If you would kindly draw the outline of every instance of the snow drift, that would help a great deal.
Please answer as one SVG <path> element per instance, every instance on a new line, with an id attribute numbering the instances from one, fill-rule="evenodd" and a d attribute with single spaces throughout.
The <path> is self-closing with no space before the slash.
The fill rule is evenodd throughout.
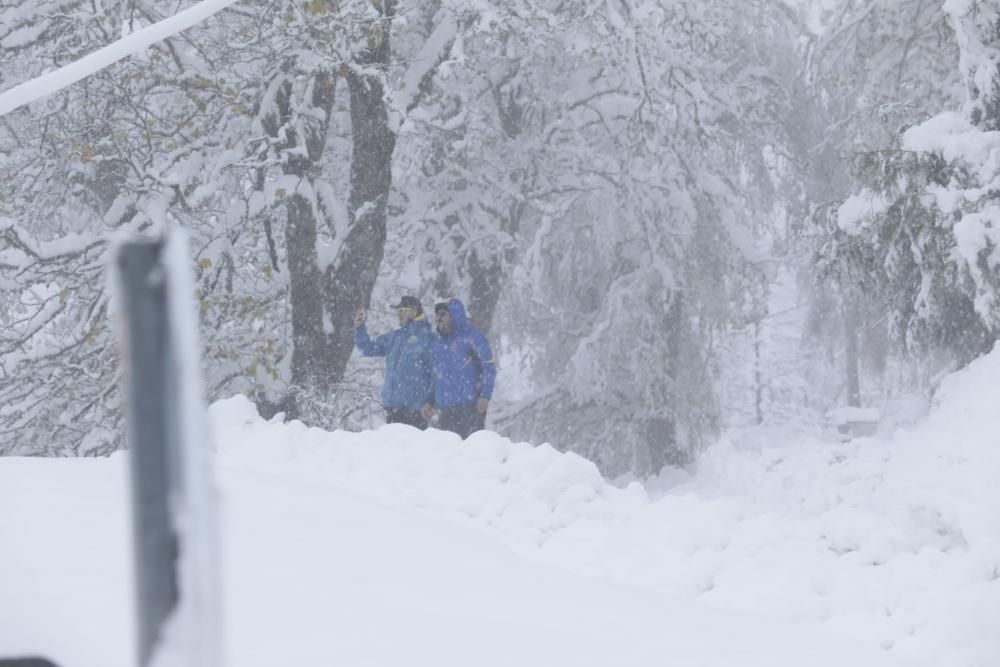
<path id="1" fill-rule="evenodd" d="M 1000 663 L 1000 645 L 991 626 L 1000 615 L 1000 493 L 997 489 L 1000 377 L 1000 352 L 996 351 L 943 382 L 930 415 L 909 431 L 843 443 L 770 430 L 735 430 L 707 452 L 693 471 L 664 476 L 654 492 L 634 482 L 622 489 L 605 481 L 590 461 L 482 431 L 464 442 L 451 434 L 392 425 L 368 433 L 331 432 L 261 419 L 245 397 L 221 401 L 210 408 L 222 498 L 228 652 L 234 665 L 272 664 L 290 655 L 300 664 L 337 659 L 343 664 L 395 664 L 407 656 L 415 664 L 570 664 L 635 664 L 643 656 L 711 664 L 825 664 L 924 664 L 945 667 L 983 667 Z M 129 619 L 122 459 L 117 454 L 106 460 L 0 459 L 0 573 L 5 602 L 0 613 L 0 652 L 46 648 L 69 665 L 126 665 Z"/>

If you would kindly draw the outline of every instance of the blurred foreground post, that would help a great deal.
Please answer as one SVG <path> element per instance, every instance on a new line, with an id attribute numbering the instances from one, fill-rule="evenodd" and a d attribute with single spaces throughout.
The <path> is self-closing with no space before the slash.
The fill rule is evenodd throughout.
<path id="1" fill-rule="evenodd" d="M 131 243 L 121 247 L 117 260 L 122 290 L 122 309 L 126 324 L 125 337 L 128 391 L 127 395 L 128 441 L 131 470 L 138 607 L 138 646 L 141 665 L 147 665 L 165 622 L 178 601 L 177 574 L 178 537 L 170 518 L 170 493 L 177 485 L 177 451 L 176 432 L 170 432 L 170 422 L 176 419 L 176 390 L 169 386 L 170 350 L 167 334 L 168 320 L 164 272 L 160 262 L 162 243 Z"/>
<path id="2" fill-rule="evenodd" d="M 126 385 L 127 434 L 131 472 L 136 568 L 138 664 L 221 667 L 214 495 L 211 486 L 207 438 L 199 377 L 195 312 L 184 236 L 174 232 L 168 240 L 124 242 L 116 251 L 112 266 L 122 322 L 124 376 Z"/>

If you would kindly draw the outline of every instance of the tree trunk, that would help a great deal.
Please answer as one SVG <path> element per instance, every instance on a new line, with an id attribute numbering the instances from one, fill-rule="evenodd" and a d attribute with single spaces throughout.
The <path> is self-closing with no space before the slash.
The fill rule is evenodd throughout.
<path id="1" fill-rule="evenodd" d="M 666 348 L 663 352 L 663 372 L 666 377 L 666 388 L 662 397 L 663 403 L 658 414 L 646 417 L 646 445 L 648 452 L 648 470 L 641 471 L 645 474 L 656 475 L 667 465 L 677 465 L 685 458 L 678 440 L 678 412 L 682 407 L 682 398 L 678 395 L 677 385 L 682 379 L 682 365 L 683 343 L 687 327 L 683 292 L 671 290 L 669 294 L 669 303 L 663 324 L 666 332 Z"/>
<path id="2" fill-rule="evenodd" d="M 515 259 L 514 249 L 492 246 L 480 249 L 473 248 L 468 254 L 467 265 L 471 280 L 468 306 L 470 321 L 486 334 L 491 327 L 494 315 L 508 277 L 504 267 L 510 267 Z M 516 238 L 520 231 L 521 224 L 527 205 L 524 200 L 531 196 L 527 187 L 521 187 L 524 199 L 512 201 L 505 214 L 492 211 L 501 231 L 510 238 Z"/>
<path id="3" fill-rule="evenodd" d="M 757 426 L 764 422 L 763 413 L 764 389 L 763 385 L 761 343 L 761 325 L 760 320 L 754 321 L 754 365 L 753 369 L 755 393 L 755 417 Z"/>
<path id="4" fill-rule="evenodd" d="M 845 355 L 847 391 L 847 402 L 849 406 L 861 407 L 859 372 L 857 318 L 855 309 L 848 305 L 844 309 L 844 320 L 846 347 Z"/>
<path id="5" fill-rule="evenodd" d="M 385 90 L 380 76 L 348 69 L 346 77 L 350 93 L 353 147 L 349 204 L 350 228 L 342 246 L 337 263 L 327 270 L 325 297 L 333 328 L 329 360 L 336 380 L 342 378 L 353 349 L 353 313 L 356 308 L 368 305 L 384 254 L 387 224 L 387 208 L 391 185 L 391 162 L 395 144 L 395 135 L 390 126 Z M 380 31 L 378 44 L 364 54 L 358 63 L 368 68 L 385 68 L 390 56 L 388 27 Z M 391 8 L 385 8 L 385 16 L 391 16 Z"/>
<path id="6" fill-rule="evenodd" d="M 500 258 L 493 255 L 487 255 L 485 259 L 481 259 L 478 252 L 473 250 L 469 257 L 469 265 L 471 280 L 468 308 L 469 321 L 484 332 L 489 331 L 501 292 L 501 285 L 503 278 Z"/>
<path id="7" fill-rule="evenodd" d="M 263 396 L 258 402 L 261 412 L 284 411 L 287 418 L 304 418 L 304 404 L 316 402 L 300 400 L 299 393 L 304 391 L 321 400 L 328 395 L 335 379 L 329 360 L 328 342 L 323 325 L 324 316 L 321 277 L 316 246 L 318 222 L 311 200 L 299 192 L 286 193 L 285 205 L 287 217 L 285 235 L 289 277 L 289 297 L 292 329 L 291 392 L 274 403 Z M 321 112 L 304 114 L 302 129 L 305 146 L 299 146 L 299 136 L 289 124 L 294 114 L 294 84 L 291 76 L 278 87 L 275 99 L 275 113 L 265 119 L 264 126 L 270 135 L 280 141 L 279 154 L 283 153 L 283 174 L 300 178 L 312 190 L 314 182 L 311 173 L 321 158 L 325 146 L 330 115 L 334 101 L 335 79 L 330 72 L 318 72 L 312 80 L 311 110 Z"/>
<path id="8" fill-rule="evenodd" d="M 317 222 L 310 202 L 299 193 L 288 196 L 286 206 L 287 215 L 286 238 L 289 271 L 291 319 L 293 349 L 291 364 L 291 374 L 293 386 L 307 389 L 321 395 L 328 394 L 333 382 L 323 325 L 323 306 L 316 246 L 317 232 Z"/>

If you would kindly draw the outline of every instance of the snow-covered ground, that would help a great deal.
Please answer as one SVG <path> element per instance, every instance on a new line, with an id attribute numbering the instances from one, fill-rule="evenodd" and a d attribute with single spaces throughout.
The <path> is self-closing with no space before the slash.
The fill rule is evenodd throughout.
<path id="1" fill-rule="evenodd" d="M 480 432 L 464 443 L 450 434 L 390 426 L 364 433 L 332 433 L 260 419 L 246 399 L 233 398 L 211 407 L 221 498 L 225 622 L 228 665 L 606 665 L 659 664 L 717 666 L 914 665 L 981 667 L 1000 665 L 1000 484 L 1000 351 L 945 381 L 929 418 L 888 440 L 864 439 L 842 444 L 755 430 L 731 432 L 689 473 L 665 475 L 655 489 L 612 487 L 582 458 Z M 0 655 L 40 651 L 71 667 L 125 667 L 133 650 L 125 453 L 101 460 L 0 459 Z"/>

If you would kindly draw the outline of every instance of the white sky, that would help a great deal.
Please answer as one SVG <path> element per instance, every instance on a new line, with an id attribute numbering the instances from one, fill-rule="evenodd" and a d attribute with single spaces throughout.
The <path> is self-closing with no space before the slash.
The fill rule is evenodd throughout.
<path id="1" fill-rule="evenodd" d="M 215 460 L 222 500 L 223 604 L 229 665 L 322 664 L 365 665 L 616 665 L 664 663 L 701 666 L 936 665 L 942 667 L 985 667 L 1000 664 L 1000 643 L 992 626 L 1000 615 L 1000 501 L 995 398 L 1000 388 L 1000 353 L 994 353 L 943 383 L 936 412 L 909 433 L 842 444 L 772 431 L 734 431 L 706 454 L 697 470 L 654 494 L 635 484 L 624 490 L 608 485 L 584 459 L 482 433 L 463 443 L 449 434 L 391 426 L 373 432 L 332 434 L 293 424 L 264 423 L 245 399 L 235 398 L 212 406 L 211 422 L 221 444 Z M 0 459 L 0 592 L 0 655 L 40 651 L 70 666 L 123 667 L 128 664 L 132 633 L 125 453 L 106 459 Z"/>

